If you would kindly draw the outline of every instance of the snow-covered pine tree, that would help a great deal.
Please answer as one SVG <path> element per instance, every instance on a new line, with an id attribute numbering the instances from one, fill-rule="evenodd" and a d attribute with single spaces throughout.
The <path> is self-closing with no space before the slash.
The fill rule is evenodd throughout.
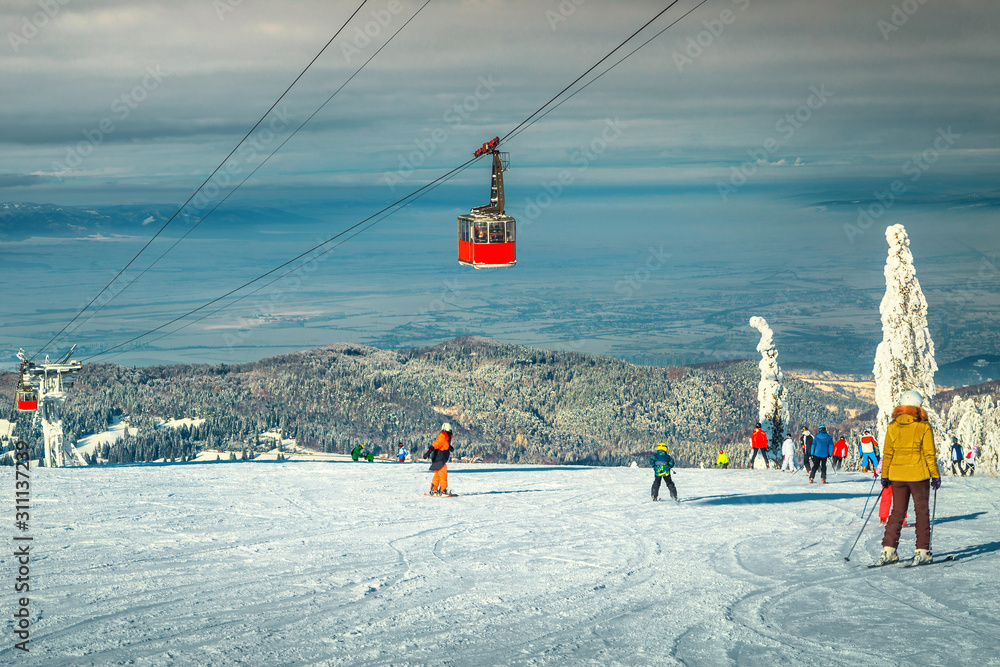
<path id="1" fill-rule="evenodd" d="M 749 325 L 759 331 L 761 335 L 757 348 L 762 357 L 759 366 L 761 377 L 758 386 L 759 418 L 763 429 L 768 436 L 769 449 L 776 452 L 780 447 L 789 417 L 788 405 L 783 384 L 783 375 L 777 362 L 778 353 L 773 343 L 773 332 L 764 318 L 758 316 L 750 317 Z"/>
<path id="2" fill-rule="evenodd" d="M 927 303 L 917 279 L 907 234 L 903 225 L 897 224 L 885 229 L 889 248 L 885 269 L 886 291 L 880 305 L 883 339 L 877 349 L 874 364 L 874 373 L 876 385 L 875 395 L 878 412 L 876 426 L 879 439 L 883 438 L 901 394 L 909 390 L 918 390 L 927 400 L 935 395 L 934 374 L 937 368 L 934 356 L 934 346 L 927 326 Z"/>

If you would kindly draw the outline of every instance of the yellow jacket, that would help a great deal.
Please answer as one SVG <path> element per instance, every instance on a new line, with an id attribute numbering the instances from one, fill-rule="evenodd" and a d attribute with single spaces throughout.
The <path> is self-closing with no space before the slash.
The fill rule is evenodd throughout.
<path id="1" fill-rule="evenodd" d="M 728 464 L 729 460 L 725 452 L 720 452 L 717 458 L 716 465 L 723 465 Z"/>
<path id="2" fill-rule="evenodd" d="M 882 466 L 882 477 L 894 481 L 922 481 L 927 479 L 940 477 L 937 461 L 932 429 L 926 421 L 918 421 L 915 415 L 897 408 L 894 412 L 895 418 L 888 427 L 885 437 Z"/>

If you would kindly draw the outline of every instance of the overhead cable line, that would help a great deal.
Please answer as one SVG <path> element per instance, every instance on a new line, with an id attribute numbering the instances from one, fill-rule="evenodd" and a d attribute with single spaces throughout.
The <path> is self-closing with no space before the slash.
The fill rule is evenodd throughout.
<path id="1" fill-rule="evenodd" d="M 419 198 L 420 194 L 429 189 L 433 189 L 438 184 L 447 180 L 480 158 L 474 157 L 429 183 L 390 204 L 377 212 L 347 228 L 330 238 L 312 247 L 293 258 L 250 280 L 224 294 L 165 323 L 140 335 L 90 356 L 82 361 L 87 361 L 129 344 L 163 329 L 232 295 L 276 272 L 363 225 L 391 209 L 402 208 L 401 204 L 407 200 Z"/>
<path id="2" fill-rule="evenodd" d="M 393 214 L 451 178 L 478 160 L 482 156 L 477 156 L 399 199 L 373 214 L 291 259 L 230 291 L 159 326 L 142 334 L 135 336 L 124 342 L 96 353 L 84 360 L 87 361 L 121 348 L 163 329 L 189 316 L 217 303 L 288 266 L 314 251 L 363 226 L 365 227 L 343 241 L 338 246 Z M 680 0 L 674 0 L 666 8 L 658 13 L 641 27 L 562 90 L 504 136 L 503 140 L 519 132 L 524 127 L 534 123 L 533 119 L 540 114 L 547 115 L 546 108 L 584 77 L 626 44 Z M 590 83 L 608 72 L 658 36 L 677 23 L 675 21 L 596 77 Z M 268 285 L 300 268 L 316 258 L 313 258 L 285 274 L 268 283 Z M 681 17 L 691 14 L 694 8 Z M 707 0 L 702 0 L 696 8 Z M 567 99 L 577 94 L 573 92 Z M 179 331 L 182 327 L 174 331 Z"/>
<path id="3" fill-rule="evenodd" d="M 536 111 L 500 139 L 500 145 L 538 114 L 601 64 L 610 57 L 671 8 L 680 0 L 674 0 L 659 12 L 611 51 L 564 88 Z"/>
<path id="4" fill-rule="evenodd" d="M 667 30 L 685 18 L 709 0 L 702 0 L 651 37 L 582 86 L 568 95 L 543 113 L 515 131 L 508 134 L 505 141 L 511 141 L 524 131 L 585 89 L 623 62 L 631 56 L 664 33 Z"/>
<path id="5" fill-rule="evenodd" d="M 420 194 L 390 211 L 373 220 L 350 235 L 315 256 L 308 259 L 301 264 L 278 276 L 248 293 L 243 295 L 196 319 L 190 321 L 175 329 L 165 333 L 147 343 L 151 344 L 177 333 L 182 330 L 235 305 L 294 273 L 328 253 L 333 251 L 395 213 L 421 198 L 452 178 L 472 164 L 476 160 L 472 160 L 447 177 L 441 180 Z M 113 358 L 127 352 L 129 350 L 120 350 L 108 356 L 108 358 Z M 87 359 L 91 359 L 97 356 L 103 356 L 105 353 L 98 353 Z"/>
<path id="6" fill-rule="evenodd" d="M 279 97 L 230 152 L 188 198 L 118 273 L 57 333 L 36 352 L 32 355 L 31 359 L 35 358 L 53 342 L 88 309 L 102 295 L 111 287 L 114 283 L 159 236 L 226 163 L 229 159 L 266 118 L 330 45 L 362 8 L 368 0 L 363 0 L 356 9 L 331 38 L 313 58 Z"/>
<path id="7" fill-rule="evenodd" d="M 141 278 L 219 208 L 280 150 L 338 94 L 352 80 L 429 4 L 431 0 L 426 0 L 422 6 L 344 82 L 309 116 L 292 132 L 222 199 L 193 225 L 155 260 L 112 297 L 89 315 L 87 319 L 76 326 L 73 331 L 77 330 L 128 289 Z"/>

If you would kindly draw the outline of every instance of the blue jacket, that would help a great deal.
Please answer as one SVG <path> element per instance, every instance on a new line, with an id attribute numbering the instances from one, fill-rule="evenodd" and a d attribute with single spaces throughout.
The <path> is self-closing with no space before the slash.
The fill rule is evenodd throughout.
<path id="1" fill-rule="evenodd" d="M 953 443 L 951 447 L 952 449 L 952 455 L 951 457 L 952 461 L 960 461 L 964 460 L 964 453 L 962 448 L 959 443 Z"/>
<path id="2" fill-rule="evenodd" d="M 831 436 L 825 431 L 821 431 L 814 436 L 811 455 L 816 457 L 825 458 L 832 456 L 834 442 Z"/>
<path id="3" fill-rule="evenodd" d="M 650 461 L 651 466 L 655 468 L 657 476 L 669 476 L 672 468 L 675 464 L 673 459 L 670 457 L 668 453 L 662 450 L 657 450 Z"/>

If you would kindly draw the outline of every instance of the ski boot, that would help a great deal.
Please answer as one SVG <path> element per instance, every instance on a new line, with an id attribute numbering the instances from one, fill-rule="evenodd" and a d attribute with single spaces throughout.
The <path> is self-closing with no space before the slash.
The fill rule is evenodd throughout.
<path id="1" fill-rule="evenodd" d="M 900 562 L 895 548 L 886 546 L 882 548 L 879 558 L 876 563 L 878 566 L 894 564 Z"/>
<path id="2" fill-rule="evenodd" d="M 821 480 L 822 484 L 826 484 L 828 483 L 826 479 L 824 478 L 822 479 Z"/>
<path id="3" fill-rule="evenodd" d="M 933 563 L 932 556 L 928 549 L 916 549 L 912 562 L 913 566 L 929 564 Z"/>
<path id="4" fill-rule="evenodd" d="M 651 501 L 655 502 L 658 501 L 658 497 L 656 496 L 651 496 Z"/>

